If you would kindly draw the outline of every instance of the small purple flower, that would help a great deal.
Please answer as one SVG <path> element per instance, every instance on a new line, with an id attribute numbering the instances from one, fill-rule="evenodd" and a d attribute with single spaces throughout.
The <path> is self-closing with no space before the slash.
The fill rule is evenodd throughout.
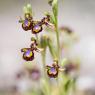
<path id="1" fill-rule="evenodd" d="M 24 60 L 28 61 L 32 61 L 34 59 L 34 55 L 33 51 L 29 50 L 28 49 L 25 53 L 24 51 L 23 58 Z"/>
<path id="2" fill-rule="evenodd" d="M 26 18 L 22 24 L 22 27 L 25 31 L 30 30 L 31 30 L 32 24 L 33 23 L 29 20 L 27 19 Z"/>
<path id="3" fill-rule="evenodd" d="M 39 52 L 43 51 L 41 50 L 43 49 L 40 49 L 36 46 L 38 45 L 36 39 L 33 40 L 32 38 L 32 45 L 31 43 L 30 48 L 25 48 L 21 49 L 21 52 L 25 52 L 23 54 L 23 59 L 27 61 L 32 61 L 34 58 L 34 51 Z"/>
<path id="4" fill-rule="evenodd" d="M 52 66 L 48 66 L 47 64 L 46 68 L 47 66 L 47 73 L 50 78 L 56 78 L 58 75 L 60 66 L 59 68 L 59 65 L 57 63 L 53 63 Z"/>
<path id="5" fill-rule="evenodd" d="M 32 16 L 28 13 L 26 14 L 25 15 L 24 21 L 21 17 L 19 21 L 21 24 L 22 22 L 22 27 L 25 31 L 30 30 L 31 30 L 32 24 Z"/>
<path id="6" fill-rule="evenodd" d="M 33 23 L 32 29 L 32 33 L 35 34 L 36 34 L 42 31 L 43 29 L 42 28 L 42 24 L 41 26 L 40 22 L 36 21 Z"/>

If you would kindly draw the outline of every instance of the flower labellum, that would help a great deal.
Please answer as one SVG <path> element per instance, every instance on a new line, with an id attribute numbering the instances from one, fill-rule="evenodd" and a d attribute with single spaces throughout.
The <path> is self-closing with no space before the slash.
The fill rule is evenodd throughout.
<path id="1" fill-rule="evenodd" d="M 30 30 L 31 30 L 32 24 L 32 22 L 27 19 L 26 18 L 22 24 L 22 27 L 25 31 Z"/>
<path id="2" fill-rule="evenodd" d="M 34 58 L 34 54 L 32 50 L 30 49 L 27 49 L 25 52 L 24 50 L 23 59 L 27 61 L 32 61 Z"/>
<path id="3" fill-rule="evenodd" d="M 37 21 L 33 22 L 32 29 L 32 33 L 35 34 L 36 34 L 42 31 L 43 29 L 42 30 L 42 26 L 38 21 L 36 22 Z"/>
<path id="4" fill-rule="evenodd" d="M 56 68 L 52 67 L 50 67 L 47 72 L 47 74 L 50 76 L 48 77 L 55 78 L 58 76 L 58 70 Z"/>
<path id="5" fill-rule="evenodd" d="M 32 24 L 32 16 L 28 13 L 26 13 L 24 19 L 24 21 L 21 17 L 19 21 L 21 24 L 22 22 L 22 27 L 25 31 L 30 30 L 31 30 Z"/>
<path id="6" fill-rule="evenodd" d="M 59 68 L 58 64 L 52 64 L 52 66 L 47 66 L 47 73 L 50 78 L 56 78 L 58 76 Z"/>

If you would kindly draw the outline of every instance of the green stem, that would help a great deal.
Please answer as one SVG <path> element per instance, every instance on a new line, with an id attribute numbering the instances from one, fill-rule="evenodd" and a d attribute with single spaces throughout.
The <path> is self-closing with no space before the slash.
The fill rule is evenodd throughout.
<path id="1" fill-rule="evenodd" d="M 57 41 L 57 51 L 58 55 L 57 58 L 58 56 L 58 61 L 60 61 L 60 44 L 59 37 L 58 24 L 58 0 L 55 0 L 54 3 L 54 4 L 53 8 L 52 8 L 55 21 L 54 25 L 55 24 L 56 37 Z"/>
<path id="2" fill-rule="evenodd" d="M 56 23 L 55 28 L 56 26 L 56 32 L 57 44 L 57 48 L 58 58 L 60 62 L 60 46 L 59 35 L 58 26 L 58 22 L 56 18 Z"/>
<path id="3" fill-rule="evenodd" d="M 45 72 L 46 68 L 45 69 L 46 61 L 45 63 L 46 57 L 46 48 L 43 52 L 42 50 L 41 57 L 42 55 L 42 60 L 44 72 Z M 37 34 L 35 35 L 38 43 L 39 48 L 40 46 L 38 36 Z"/>
<path id="4" fill-rule="evenodd" d="M 45 58 L 46 54 L 46 50 L 45 49 L 42 53 L 42 60 L 44 68 L 45 68 L 45 65 L 46 61 L 45 63 L 46 56 Z"/>
<path id="5" fill-rule="evenodd" d="M 37 33 L 36 35 L 35 35 L 38 43 L 39 45 L 39 41 Z"/>

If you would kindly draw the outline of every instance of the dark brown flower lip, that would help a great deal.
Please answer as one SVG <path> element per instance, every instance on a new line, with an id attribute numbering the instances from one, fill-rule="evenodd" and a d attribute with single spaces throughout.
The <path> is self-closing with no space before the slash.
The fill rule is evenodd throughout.
<path id="1" fill-rule="evenodd" d="M 21 24 L 22 22 L 22 26 L 23 30 L 27 31 L 30 30 L 31 30 L 32 24 L 32 17 L 28 12 L 26 15 L 25 13 L 24 21 L 21 17 L 19 21 Z"/>
<path id="2" fill-rule="evenodd" d="M 51 67 L 47 69 L 47 73 L 50 78 L 56 78 L 58 75 L 58 71 L 59 73 L 58 68 Z"/>
<path id="3" fill-rule="evenodd" d="M 22 22 L 22 28 L 26 31 L 31 30 L 32 26 L 32 22 L 27 20 L 27 24 L 30 24 L 28 25 L 25 24 L 25 19 L 23 24 Z"/>
<path id="4" fill-rule="evenodd" d="M 58 75 L 60 66 L 58 64 L 54 63 L 53 62 L 52 66 L 47 65 L 46 67 L 47 69 L 47 73 L 50 78 L 56 78 Z"/>
<path id="5" fill-rule="evenodd" d="M 23 57 L 24 60 L 28 61 L 32 61 L 34 58 L 34 52 L 30 50 L 26 50 L 28 51 L 24 52 Z"/>
<path id="6" fill-rule="evenodd" d="M 37 34 L 41 32 L 42 32 L 43 29 L 41 25 L 36 25 L 32 27 L 32 32 L 33 34 Z"/>
<path id="7" fill-rule="evenodd" d="M 34 51 L 30 48 L 24 48 L 20 50 L 22 51 L 20 52 L 24 52 L 23 55 L 23 59 L 27 61 L 32 61 L 34 58 Z"/>
<path id="8" fill-rule="evenodd" d="M 23 59 L 27 61 L 32 61 L 34 58 L 34 49 L 30 48 L 24 48 L 20 50 L 22 51 L 20 52 L 24 52 L 23 55 Z"/>
<path id="9" fill-rule="evenodd" d="M 31 29 L 32 25 L 32 18 L 30 16 L 26 16 L 28 17 L 25 17 L 22 23 L 23 27 L 30 27 Z"/>

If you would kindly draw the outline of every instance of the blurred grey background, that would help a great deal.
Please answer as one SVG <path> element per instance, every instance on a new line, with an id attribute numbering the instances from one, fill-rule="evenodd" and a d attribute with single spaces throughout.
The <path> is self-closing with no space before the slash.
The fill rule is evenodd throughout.
<path id="1" fill-rule="evenodd" d="M 29 46 L 30 42 L 31 34 L 30 32 L 24 32 L 21 27 L 22 26 L 18 23 L 19 17 L 20 16 L 24 17 L 23 16 L 23 6 L 27 4 L 27 3 L 31 3 L 33 9 L 33 13 L 35 17 L 35 19 L 40 19 L 44 16 L 44 12 L 47 11 L 51 11 L 51 9 L 49 5 L 47 4 L 47 0 L 0 0 L 0 86 L 1 88 L 5 86 L 5 84 L 9 86 L 10 85 L 14 82 L 13 77 L 15 72 L 17 72 L 21 67 L 24 61 L 22 59 L 20 49 L 23 47 Z M 78 42 L 76 46 L 73 47 L 70 53 L 72 57 L 73 58 L 75 58 L 77 56 L 79 56 L 81 60 L 81 67 L 80 76 L 86 78 L 90 77 L 91 79 L 93 78 L 94 79 L 95 77 L 95 0 L 59 0 L 59 26 L 63 25 L 68 26 L 76 32 L 79 37 L 80 41 Z M 93 84 L 95 80 L 93 81 L 92 85 Z"/>

